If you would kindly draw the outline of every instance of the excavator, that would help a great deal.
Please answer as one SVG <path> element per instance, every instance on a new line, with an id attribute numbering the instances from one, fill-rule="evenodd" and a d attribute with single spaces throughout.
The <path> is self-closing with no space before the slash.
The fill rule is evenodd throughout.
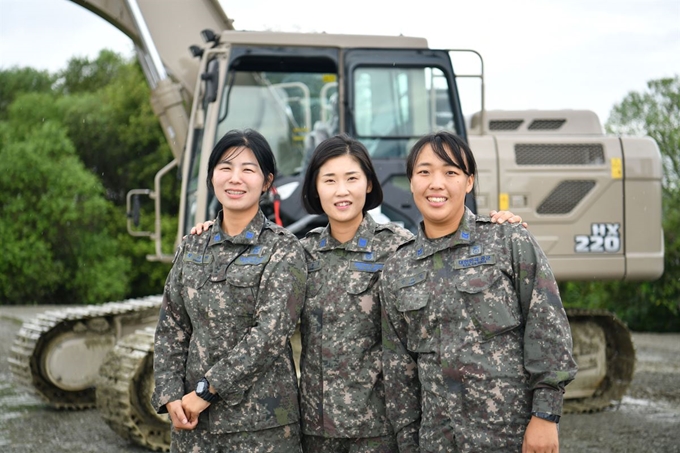
<path id="1" fill-rule="evenodd" d="M 177 244 L 194 224 L 217 217 L 218 203 L 206 188 L 206 161 L 215 142 L 228 130 L 249 127 L 261 131 L 273 147 L 280 168 L 272 191 L 261 203 L 271 218 L 299 236 L 325 222 L 325 218 L 305 214 L 300 198 L 301 180 L 309 154 L 322 139 L 344 131 L 368 147 L 385 192 L 383 205 L 370 212 L 378 221 L 393 221 L 415 231 L 421 218 L 412 201 L 405 172 L 405 155 L 418 137 L 433 130 L 449 129 L 468 141 L 480 167 L 475 193 L 465 203 L 476 212 L 508 209 L 522 216 L 546 253 L 558 280 L 656 280 L 663 272 L 663 233 L 661 225 L 661 157 L 657 144 L 649 138 L 606 136 L 596 114 L 587 110 L 553 110 L 489 111 L 485 109 L 483 58 L 474 50 L 430 49 L 426 39 L 417 37 L 237 31 L 217 0 L 71 0 L 107 20 L 132 39 L 151 90 L 151 102 L 175 157 L 159 169 L 152 189 L 134 189 L 128 195 L 128 229 L 132 235 L 151 238 L 156 247 L 149 260 L 170 261 L 173 253 L 161 247 L 160 188 L 166 175 L 182 174 Z M 169 451 L 170 420 L 157 414 L 149 402 L 153 387 L 153 334 L 162 297 L 152 297 L 47 312 L 23 324 L 11 348 L 10 367 L 15 379 L 57 409 L 80 409 L 96 406 L 109 426 L 122 437 L 151 450 Z M 565 394 L 565 412 L 597 412 L 621 400 L 632 379 L 636 356 L 628 328 L 610 312 L 569 309 L 569 317 L 579 371 Z M 460 83 L 477 82 L 480 111 L 468 118 L 463 117 Z M 148 196 L 154 205 L 155 231 L 138 231 L 135 220 L 139 216 L 137 199 Z M 479 70 L 469 74 L 456 72 L 453 62 L 462 54 L 479 60 Z"/>

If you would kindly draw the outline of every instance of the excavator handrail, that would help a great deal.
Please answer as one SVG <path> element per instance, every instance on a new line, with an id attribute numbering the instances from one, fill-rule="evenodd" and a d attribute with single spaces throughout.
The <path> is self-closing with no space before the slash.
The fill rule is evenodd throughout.
<path id="1" fill-rule="evenodd" d="M 478 51 L 471 49 L 443 49 L 449 53 L 454 52 L 468 52 L 478 56 L 480 63 L 480 74 L 456 74 L 454 69 L 455 78 L 479 78 L 481 86 L 480 88 L 481 104 L 480 110 L 481 122 L 480 132 L 479 135 L 484 135 L 485 115 L 486 108 L 485 107 L 485 98 L 484 61 L 482 56 Z"/>

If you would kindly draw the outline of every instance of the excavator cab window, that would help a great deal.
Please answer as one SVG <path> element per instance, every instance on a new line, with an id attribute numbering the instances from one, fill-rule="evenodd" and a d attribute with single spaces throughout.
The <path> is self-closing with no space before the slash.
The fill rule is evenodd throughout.
<path id="1" fill-rule="evenodd" d="M 216 140 L 230 129 L 253 128 L 262 133 L 268 140 L 276 156 L 279 169 L 279 177 L 297 175 L 302 171 L 306 158 L 320 140 L 338 132 L 337 89 L 337 66 L 333 58 L 312 55 L 303 49 L 252 49 L 248 52 L 240 52 L 235 48 L 229 67 L 226 85 L 221 101 Z"/>
<path id="2" fill-rule="evenodd" d="M 349 107 L 346 112 L 349 132 L 364 143 L 374 159 L 404 159 L 413 143 L 424 134 L 441 129 L 448 129 L 466 138 L 465 127 L 460 108 L 453 69 L 447 52 L 432 50 L 402 49 L 353 49 L 345 54 L 345 70 L 349 77 L 345 80 Z"/>
<path id="3" fill-rule="evenodd" d="M 358 67 L 354 73 L 354 123 L 357 136 L 366 144 L 373 158 L 405 158 L 410 146 L 416 138 L 436 129 L 453 129 L 451 104 L 448 100 L 448 90 L 447 81 L 440 69 L 431 67 L 418 68 L 404 67 Z"/>

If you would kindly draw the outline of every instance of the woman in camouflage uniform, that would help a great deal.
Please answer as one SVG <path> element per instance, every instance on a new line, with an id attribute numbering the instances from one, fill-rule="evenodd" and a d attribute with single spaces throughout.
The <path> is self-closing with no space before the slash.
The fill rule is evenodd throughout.
<path id="1" fill-rule="evenodd" d="M 423 217 L 416 239 L 398 250 L 385 264 L 382 279 L 384 369 L 389 418 L 397 433 L 419 433 L 420 452 L 493 452 L 556 453 L 559 448 L 557 423 L 561 414 L 564 388 L 575 376 L 576 365 L 572 357 L 570 328 L 553 275 L 545 255 L 529 231 L 515 225 L 492 225 L 488 218 L 476 216 L 464 206 L 465 195 L 473 189 L 476 171 L 474 156 L 465 142 L 447 131 L 425 136 L 413 146 L 407 161 L 407 172 L 416 205 Z"/>
<path id="2" fill-rule="evenodd" d="M 379 289 L 378 283 L 384 261 L 401 245 L 412 238 L 410 231 L 391 223 L 379 224 L 366 212 L 382 204 L 382 191 L 367 151 L 361 143 L 344 134 L 322 141 L 313 153 L 304 178 L 302 191 L 305 208 L 312 214 L 325 214 L 329 221 L 328 226 L 312 230 L 301 242 L 306 252 L 308 271 L 306 299 L 301 319 L 302 348 L 300 389 L 302 416 L 303 448 L 306 453 L 373 453 L 397 451 L 397 444 L 386 416 L 382 371 L 382 362 Z"/>
<path id="3" fill-rule="evenodd" d="M 297 382 L 289 340 L 295 329 L 304 300 L 306 269 L 304 252 L 297 238 L 286 230 L 268 221 L 259 208 L 260 195 L 271 186 L 276 170 L 274 155 L 264 137 L 252 130 L 228 132 L 214 147 L 208 163 L 208 184 L 213 190 L 223 209 L 205 235 L 186 237 L 179 247 L 166 283 L 156 335 L 154 357 L 155 387 L 153 402 L 159 413 L 168 412 L 173 424 L 171 452 L 300 452 L 299 413 Z"/>

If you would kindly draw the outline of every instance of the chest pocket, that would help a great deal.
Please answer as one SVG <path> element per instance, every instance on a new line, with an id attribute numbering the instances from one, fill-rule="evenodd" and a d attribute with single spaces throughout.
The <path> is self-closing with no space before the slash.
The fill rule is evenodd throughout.
<path id="1" fill-rule="evenodd" d="M 246 318 L 250 321 L 253 318 L 261 281 L 262 275 L 271 255 L 243 255 L 236 259 L 228 268 L 226 274 L 226 282 L 234 301 L 234 310 L 233 315 Z"/>
<path id="2" fill-rule="evenodd" d="M 513 286 L 508 278 L 496 267 L 480 266 L 478 272 L 474 274 L 460 275 L 456 283 L 456 287 L 463 297 L 467 310 L 471 313 L 474 323 L 484 339 L 488 340 L 496 336 L 514 329 L 521 324 L 521 318 L 518 300 Z"/>
<path id="3" fill-rule="evenodd" d="M 429 353 L 436 352 L 438 347 L 439 328 L 437 324 L 437 317 L 430 303 L 429 290 L 425 282 L 427 275 L 426 271 L 414 276 L 404 278 L 400 280 L 396 303 L 396 308 L 402 315 L 408 325 L 407 340 L 407 349 L 413 352 L 422 353 Z"/>
<path id="4" fill-rule="evenodd" d="M 347 288 L 347 293 L 351 295 L 359 295 L 372 289 L 379 280 L 383 266 L 383 263 L 378 263 L 358 261 L 353 261 L 350 263 L 349 278 Z"/>
<path id="5" fill-rule="evenodd" d="M 196 290 L 201 289 L 210 278 L 210 274 L 213 268 L 213 257 L 210 253 L 203 254 L 186 251 L 182 257 L 183 261 L 182 274 L 181 282 L 186 288 L 190 288 Z"/>

